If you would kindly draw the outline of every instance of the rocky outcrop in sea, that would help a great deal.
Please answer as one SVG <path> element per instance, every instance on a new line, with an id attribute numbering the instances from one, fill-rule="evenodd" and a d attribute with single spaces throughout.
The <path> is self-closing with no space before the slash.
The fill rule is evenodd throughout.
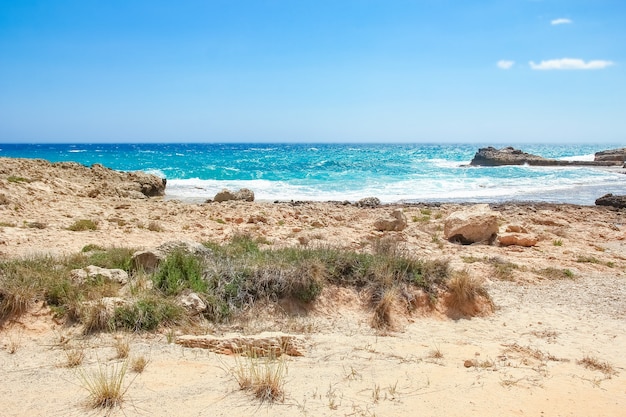
<path id="1" fill-rule="evenodd" d="M 488 147 L 479 149 L 470 163 L 471 166 L 494 166 L 517 165 L 546 166 L 611 166 L 622 165 L 625 160 L 621 160 L 615 155 L 620 155 L 626 159 L 626 149 L 619 153 L 617 149 L 615 154 L 610 154 L 611 156 L 606 159 L 598 159 L 598 154 L 596 154 L 596 160 L 592 161 L 574 161 L 550 159 L 527 153 L 512 147 L 506 147 L 501 149 L 497 149 L 493 147 Z"/>

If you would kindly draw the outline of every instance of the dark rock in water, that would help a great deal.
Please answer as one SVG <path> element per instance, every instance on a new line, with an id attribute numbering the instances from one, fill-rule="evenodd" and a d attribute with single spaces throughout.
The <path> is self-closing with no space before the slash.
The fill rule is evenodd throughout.
<path id="1" fill-rule="evenodd" d="M 494 166 L 517 165 L 548 166 L 608 166 L 621 165 L 623 161 L 610 160 L 604 161 L 573 161 L 549 159 L 539 156 L 531 154 L 509 147 L 498 149 L 491 147 L 480 148 L 470 163 L 471 166 Z"/>
<path id="2" fill-rule="evenodd" d="M 594 161 L 605 162 L 615 162 L 616 164 L 620 164 L 626 162 L 626 148 L 621 148 L 619 149 L 615 149 L 603 151 L 595 153 Z"/>
<path id="3" fill-rule="evenodd" d="M 526 164 L 533 165 L 546 165 L 550 164 L 551 160 L 535 155 L 523 152 L 512 147 L 508 147 L 501 149 L 497 149 L 493 147 L 488 147 L 486 148 L 480 148 L 470 163 L 473 166 L 491 166 L 514 165 L 522 165 Z"/>
<path id="4" fill-rule="evenodd" d="M 617 208 L 626 208 L 626 196 L 616 196 L 610 193 L 598 198 L 595 202 L 595 204 L 601 206 L 609 206 Z"/>

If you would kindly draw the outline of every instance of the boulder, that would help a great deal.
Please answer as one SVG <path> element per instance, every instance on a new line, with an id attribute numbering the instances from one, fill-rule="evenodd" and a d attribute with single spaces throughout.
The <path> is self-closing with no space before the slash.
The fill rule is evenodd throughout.
<path id="1" fill-rule="evenodd" d="M 608 206 L 618 208 L 626 208 L 626 196 L 622 195 L 623 196 L 617 196 L 609 193 L 595 200 L 595 204 L 601 206 Z"/>
<path id="2" fill-rule="evenodd" d="M 245 201 L 249 202 L 253 202 L 255 198 L 254 192 L 251 190 L 246 188 L 242 188 L 235 193 L 235 196 L 237 200 Z"/>
<path id="3" fill-rule="evenodd" d="M 359 200 L 356 204 L 356 206 L 361 207 L 369 207 L 371 208 L 379 206 L 381 203 L 380 199 L 376 197 L 369 197 Z"/>
<path id="4" fill-rule="evenodd" d="M 151 273 L 155 271 L 163 260 L 171 253 L 175 251 L 181 251 L 203 257 L 210 256 L 212 253 L 210 249 L 197 242 L 181 240 L 182 241 L 171 241 L 164 243 L 155 249 L 140 251 L 134 253 L 131 260 L 131 266 L 133 270 L 142 270 L 147 273 Z"/>
<path id="5" fill-rule="evenodd" d="M 227 189 L 223 189 L 223 190 L 217 193 L 213 199 L 214 202 L 222 202 L 227 201 L 236 200 L 236 195 L 231 191 Z"/>
<path id="6" fill-rule="evenodd" d="M 105 280 L 118 283 L 121 285 L 127 284 L 128 280 L 128 275 L 126 271 L 119 269 L 107 269 L 92 265 L 90 265 L 84 268 L 72 270 L 70 273 L 71 280 L 76 284 L 80 284 L 89 279 L 94 279 L 100 277 Z"/>
<path id="7" fill-rule="evenodd" d="M 184 307 L 187 311 L 193 315 L 197 315 L 200 314 L 208 308 L 206 304 L 195 292 L 187 291 L 178 296 L 178 300 L 179 304 Z"/>
<path id="8" fill-rule="evenodd" d="M 396 209 L 391 213 L 390 217 L 386 218 L 382 218 L 375 221 L 374 226 L 378 231 L 401 231 L 405 229 L 407 225 L 407 219 L 402 210 Z"/>
<path id="9" fill-rule="evenodd" d="M 498 230 L 498 221 L 500 218 L 500 214 L 494 211 L 486 204 L 479 204 L 450 214 L 446 219 L 444 225 L 444 237 L 450 241 L 464 244 L 468 244 L 482 242 L 491 242 L 497 236 Z"/>
<path id="10" fill-rule="evenodd" d="M 618 148 L 620 149 L 615 149 L 597 152 L 594 157 L 594 161 L 609 162 L 622 163 L 626 162 L 626 148 Z"/>
<path id="11" fill-rule="evenodd" d="M 253 202 L 255 197 L 253 191 L 246 188 L 243 188 L 234 192 L 227 189 L 224 189 L 216 194 L 212 201 L 216 202 L 233 201 L 233 200 Z"/>
<path id="12" fill-rule="evenodd" d="M 529 234 L 515 233 L 505 233 L 498 236 L 498 241 L 501 246 L 514 246 L 531 247 L 536 245 L 538 241 L 538 238 L 534 236 Z"/>

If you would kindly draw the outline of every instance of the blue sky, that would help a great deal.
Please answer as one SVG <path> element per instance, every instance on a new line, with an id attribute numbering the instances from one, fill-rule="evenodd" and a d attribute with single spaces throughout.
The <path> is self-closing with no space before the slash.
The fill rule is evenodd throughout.
<path id="1" fill-rule="evenodd" d="M 626 143 L 626 2 L 622 0 L 259 0 L 171 1 L 149 0 L 0 0 L 0 142 L 301 142 L 475 142 L 486 143 L 555 142 Z"/>

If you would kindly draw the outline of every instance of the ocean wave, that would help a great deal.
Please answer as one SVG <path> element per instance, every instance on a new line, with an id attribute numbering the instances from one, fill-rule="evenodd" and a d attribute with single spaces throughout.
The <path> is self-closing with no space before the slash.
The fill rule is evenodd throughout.
<path id="1" fill-rule="evenodd" d="M 558 160 L 571 161 L 594 161 L 595 157 L 594 153 L 590 154 L 564 157 L 557 158 Z"/>
<path id="2" fill-rule="evenodd" d="M 585 189 L 596 191 L 595 198 L 608 192 L 622 191 L 626 193 L 626 185 L 623 181 L 623 175 L 600 171 L 589 172 L 573 170 L 568 175 L 555 171 L 544 171 L 545 175 L 524 177 L 516 176 L 508 178 L 486 177 L 469 178 L 453 175 L 443 178 L 430 177 L 412 178 L 400 180 L 364 179 L 347 182 L 283 181 L 257 180 L 203 180 L 198 178 L 186 180 L 169 180 L 166 191 L 166 198 L 187 201 L 199 201 L 213 198 L 215 194 L 225 188 L 233 190 L 244 188 L 253 190 L 258 201 L 284 201 L 295 200 L 318 201 L 357 201 L 366 197 L 375 196 L 385 203 L 408 201 L 482 201 L 529 200 L 540 197 L 549 202 L 550 195 L 556 201 L 584 204 L 593 204 L 593 199 L 587 195 L 579 197 L 576 190 Z"/>

